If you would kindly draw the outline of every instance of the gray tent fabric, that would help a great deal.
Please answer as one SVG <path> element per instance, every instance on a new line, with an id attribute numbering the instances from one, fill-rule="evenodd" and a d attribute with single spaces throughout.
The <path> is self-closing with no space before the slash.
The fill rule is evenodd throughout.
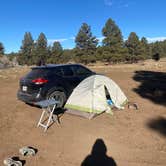
<path id="1" fill-rule="evenodd" d="M 102 75 L 93 75 L 83 80 L 74 90 L 67 101 L 64 107 L 70 110 L 78 111 L 82 114 L 88 114 L 90 119 L 97 114 L 101 114 L 102 112 L 106 112 L 112 114 L 112 112 L 111 108 L 108 104 L 106 96 L 106 89 L 115 107 L 119 109 L 124 109 L 123 105 L 128 102 L 127 98 L 120 88 L 114 81 L 107 77 Z"/>

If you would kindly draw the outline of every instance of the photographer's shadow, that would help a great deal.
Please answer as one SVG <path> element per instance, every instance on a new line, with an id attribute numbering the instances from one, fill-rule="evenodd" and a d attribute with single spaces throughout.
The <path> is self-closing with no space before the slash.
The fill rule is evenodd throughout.
<path id="1" fill-rule="evenodd" d="M 81 166 L 117 166 L 116 163 L 112 157 L 108 157 L 106 153 L 107 153 L 107 149 L 105 144 L 103 140 L 101 139 L 97 139 L 94 144 L 90 155 L 87 156 L 81 164 Z"/>

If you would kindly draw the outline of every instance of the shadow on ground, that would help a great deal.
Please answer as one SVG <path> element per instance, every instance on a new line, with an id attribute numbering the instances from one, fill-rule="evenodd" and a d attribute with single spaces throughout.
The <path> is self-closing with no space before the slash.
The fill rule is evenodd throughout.
<path id="1" fill-rule="evenodd" d="M 101 139 L 97 139 L 94 144 L 92 148 L 91 154 L 87 156 L 81 164 L 81 166 L 117 166 L 116 163 L 112 157 L 108 157 L 106 153 L 107 153 L 107 148 L 103 140 Z"/>
<path id="2" fill-rule="evenodd" d="M 158 117 L 157 119 L 153 119 L 150 121 L 149 122 L 147 125 L 149 125 L 147 126 L 154 130 L 158 132 L 162 135 L 166 137 L 166 119 L 162 117 Z"/>
<path id="3" fill-rule="evenodd" d="M 137 93 L 141 96 L 141 97 L 146 98 L 157 104 L 163 105 L 166 106 L 166 74 L 165 72 L 161 72 L 145 71 L 136 71 L 134 76 L 133 77 L 134 80 L 140 82 L 141 84 L 137 87 L 139 88 L 132 89 Z"/>

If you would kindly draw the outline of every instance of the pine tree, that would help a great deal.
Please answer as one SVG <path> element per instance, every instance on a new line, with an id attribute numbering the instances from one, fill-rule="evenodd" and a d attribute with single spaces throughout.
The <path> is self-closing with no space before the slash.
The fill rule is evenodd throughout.
<path id="1" fill-rule="evenodd" d="M 60 60 L 62 61 L 59 63 L 66 63 L 70 62 L 73 63 L 74 59 L 74 50 L 73 52 L 74 49 L 69 50 L 71 49 L 67 49 L 63 50 Z"/>
<path id="2" fill-rule="evenodd" d="M 76 60 L 80 62 L 86 63 L 93 62 L 95 59 L 95 55 L 94 55 L 95 53 L 98 42 L 98 41 L 95 36 L 92 35 L 91 29 L 89 25 L 85 23 L 83 23 L 75 39 L 76 47 L 75 52 L 76 58 L 77 56 Z"/>
<path id="3" fill-rule="evenodd" d="M 0 55 L 3 55 L 4 53 L 4 48 L 3 43 L 0 42 Z"/>
<path id="4" fill-rule="evenodd" d="M 141 40 L 142 44 L 147 45 L 148 45 L 148 42 L 146 38 L 144 37 L 142 37 Z"/>
<path id="5" fill-rule="evenodd" d="M 63 49 L 60 43 L 61 42 L 56 41 L 52 44 L 54 45 L 51 47 L 51 54 L 49 58 L 49 63 L 60 63 L 62 57 L 61 56 L 63 52 Z"/>
<path id="6" fill-rule="evenodd" d="M 158 42 L 158 41 L 152 44 L 152 59 L 156 60 L 157 62 L 160 58 L 161 57 L 163 56 L 163 51 L 162 44 L 161 43 L 163 42 Z"/>
<path id="7" fill-rule="evenodd" d="M 75 40 L 76 44 L 76 48 L 84 50 L 95 50 L 97 46 L 98 42 L 98 41 L 95 36 L 92 36 L 92 34 L 91 29 L 89 25 L 85 23 L 83 23 L 77 35 Z"/>
<path id="8" fill-rule="evenodd" d="M 22 40 L 22 44 L 19 57 L 19 62 L 22 64 L 26 64 L 28 65 L 33 64 L 33 60 L 31 59 L 33 59 L 32 55 L 34 50 L 34 41 L 30 32 L 26 32 L 24 35 L 24 39 Z"/>
<path id="9" fill-rule="evenodd" d="M 121 32 L 119 28 L 111 18 L 109 18 L 106 23 L 102 30 L 102 33 L 105 38 L 104 38 L 102 42 L 104 46 L 108 46 L 110 47 L 115 46 L 119 45 L 117 46 L 122 46 L 123 44 L 123 38 Z"/>
<path id="10" fill-rule="evenodd" d="M 162 43 L 163 55 L 161 56 L 166 57 L 166 40 L 162 41 Z"/>
<path id="11" fill-rule="evenodd" d="M 135 32 L 131 32 L 129 36 L 127 42 L 126 40 L 125 44 L 128 49 L 129 53 L 129 57 L 127 57 L 127 60 L 132 62 L 136 62 L 140 59 L 140 55 L 141 57 L 143 50 L 142 52 L 141 46 L 141 42 L 140 44 L 139 38 Z"/>
<path id="12" fill-rule="evenodd" d="M 150 58 L 150 47 L 149 47 L 147 39 L 144 37 L 141 38 L 141 43 L 142 55 L 142 59 L 146 59 Z"/>
<path id="13" fill-rule="evenodd" d="M 62 51 L 63 49 L 60 43 L 61 42 L 55 41 L 53 44 L 52 51 Z"/>
<path id="14" fill-rule="evenodd" d="M 102 30 L 102 33 L 104 37 L 103 42 L 102 40 L 103 46 L 103 51 L 102 55 L 101 55 L 104 60 L 104 61 L 116 63 L 120 62 L 124 60 L 124 57 L 126 53 L 126 49 L 123 46 L 123 38 L 121 32 L 121 30 L 119 28 L 111 18 L 109 18 L 105 24 L 105 25 Z"/>
<path id="15" fill-rule="evenodd" d="M 45 64 L 47 62 L 48 54 L 49 54 L 48 51 L 49 53 L 47 46 L 47 39 L 44 33 L 40 33 L 40 34 L 35 44 L 36 44 L 35 55 L 36 56 L 35 59 L 36 64 L 41 63 Z"/>

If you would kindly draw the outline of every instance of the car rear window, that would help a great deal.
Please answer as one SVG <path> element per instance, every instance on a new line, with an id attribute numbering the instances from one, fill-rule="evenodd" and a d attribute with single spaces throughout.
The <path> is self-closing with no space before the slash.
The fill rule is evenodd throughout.
<path id="1" fill-rule="evenodd" d="M 76 75 L 87 75 L 92 73 L 93 72 L 88 69 L 84 67 L 80 66 L 72 66 L 73 70 L 74 71 Z"/>
<path id="2" fill-rule="evenodd" d="M 46 76 L 49 72 L 49 70 L 47 69 L 32 69 L 26 76 L 26 78 L 31 79 L 35 78 L 42 77 Z"/>
<path id="3" fill-rule="evenodd" d="M 70 66 L 65 66 L 61 69 L 63 70 L 63 75 L 68 77 L 69 76 L 73 76 L 74 74 Z"/>

